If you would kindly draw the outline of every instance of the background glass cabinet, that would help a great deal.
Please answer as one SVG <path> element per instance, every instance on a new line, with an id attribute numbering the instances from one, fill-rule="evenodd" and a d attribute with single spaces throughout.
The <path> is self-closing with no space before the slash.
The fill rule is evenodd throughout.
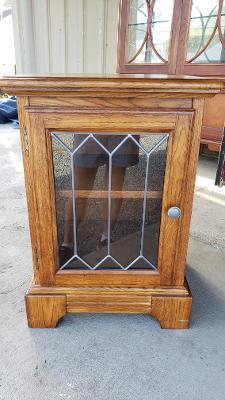
<path id="1" fill-rule="evenodd" d="M 225 78 L 225 7 L 224 0 L 213 0 L 209 1 L 201 0 L 170 0 L 166 1 L 158 0 L 122 0 L 121 5 L 118 38 L 118 73 L 158 73 L 163 74 L 209 76 Z M 219 151 L 223 132 L 224 120 L 225 94 L 223 92 L 214 98 L 205 101 L 205 105 L 201 138 L 202 148 L 206 147 L 213 151 Z"/>
<path id="2" fill-rule="evenodd" d="M 223 0 L 214 0 L 209 2 L 202 0 L 170 0 L 166 1 L 160 0 L 122 0 L 121 5 L 119 36 L 118 61 L 118 72 L 158 72 L 174 74 L 219 75 L 224 75 L 225 51 L 225 6 Z"/>

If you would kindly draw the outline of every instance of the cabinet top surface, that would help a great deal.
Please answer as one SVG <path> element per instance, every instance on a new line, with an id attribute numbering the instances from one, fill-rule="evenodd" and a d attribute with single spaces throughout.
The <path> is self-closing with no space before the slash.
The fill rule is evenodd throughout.
<path id="1" fill-rule="evenodd" d="M 224 86 L 224 82 L 217 79 L 191 76 L 155 75 L 132 75 L 128 74 L 100 75 L 74 74 L 60 75 L 48 74 L 50 75 L 26 75 L 6 76 L 0 77 L 0 89 L 4 92 L 11 94 L 24 95 L 33 95 L 37 94 L 46 95 L 58 92 L 68 94 L 68 92 L 87 91 L 104 91 L 108 90 L 113 91 L 129 91 L 158 92 L 193 93 L 193 97 L 196 94 L 206 95 L 219 93 Z"/>

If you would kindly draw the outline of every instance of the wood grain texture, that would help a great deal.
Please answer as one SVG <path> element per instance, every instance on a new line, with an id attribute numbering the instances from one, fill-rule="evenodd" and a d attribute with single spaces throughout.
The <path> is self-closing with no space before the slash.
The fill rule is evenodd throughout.
<path id="1" fill-rule="evenodd" d="M 27 294 L 25 298 L 28 324 L 29 328 L 55 328 L 60 318 L 64 316 L 66 312 L 66 297 L 62 295 L 56 296 L 50 296 L 46 295 L 46 296 L 31 295 Z"/>
<path id="2" fill-rule="evenodd" d="M 219 151 L 223 133 L 223 130 L 225 123 L 224 111 L 225 107 L 225 94 L 223 93 L 217 95 L 211 99 L 205 99 L 203 118 L 202 126 L 201 143 L 205 143 L 211 145 L 217 145 L 216 151 Z"/>
<path id="3" fill-rule="evenodd" d="M 171 28 L 170 42 L 171 44 L 168 57 L 169 61 L 168 69 L 170 74 L 175 74 L 176 72 L 177 64 L 177 60 L 179 52 L 180 42 L 179 38 L 180 34 L 180 25 L 182 25 L 182 4 L 181 4 L 180 0 L 175 0 L 174 3 L 173 13 L 173 17 L 172 21 Z"/>
<path id="4" fill-rule="evenodd" d="M 170 288 L 154 288 L 148 289 L 138 288 L 134 289 L 128 288 L 118 288 L 102 287 L 94 288 L 90 287 L 70 288 L 38 287 L 32 285 L 26 298 L 26 302 L 28 322 L 29 326 L 35 328 L 52 328 L 56 327 L 58 320 L 66 313 L 87 313 L 91 312 L 98 313 L 140 313 L 149 314 L 158 320 L 162 328 L 181 329 L 188 328 L 192 301 L 190 291 L 187 285 L 178 289 Z"/>
<path id="5" fill-rule="evenodd" d="M 35 223 L 39 246 L 39 260 L 38 277 L 41 284 L 54 283 L 56 268 L 55 254 L 56 236 L 56 219 L 54 195 L 54 190 L 50 190 L 49 169 L 51 165 L 48 158 L 48 149 L 45 130 L 42 119 L 33 114 L 28 117 L 30 133 L 32 131 L 32 144 L 31 148 L 32 156 L 33 180 L 32 184 L 35 196 L 37 207 Z"/>
<path id="6" fill-rule="evenodd" d="M 166 132 L 175 129 L 177 113 L 171 112 L 165 112 L 161 113 L 156 111 L 146 110 L 138 111 L 108 110 L 101 109 L 92 111 L 88 110 L 79 110 L 75 109 L 71 110 L 65 109 L 56 110 L 51 108 L 45 110 L 29 108 L 28 113 L 38 120 L 40 126 L 42 123 L 42 130 L 44 129 L 50 131 L 58 130 L 69 131 L 91 131 L 108 133 L 113 132 Z"/>
<path id="7" fill-rule="evenodd" d="M 76 190 L 76 198 L 87 199 L 87 198 L 96 199 L 107 199 L 108 197 L 108 191 L 104 190 Z M 144 192 L 142 191 L 136 191 L 132 190 L 128 191 L 118 191 L 112 190 L 111 193 L 111 198 L 114 199 L 143 199 Z M 160 198 L 162 197 L 162 192 L 160 191 L 148 191 L 147 194 L 147 199 L 151 199 Z M 64 190 L 59 192 L 59 195 L 66 198 L 71 198 L 72 196 L 72 191 L 70 190 Z"/>
<path id="8" fill-rule="evenodd" d="M 177 285 L 181 285 L 183 284 L 188 244 L 190 223 L 191 222 L 192 208 L 197 167 L 199 152 L 201 131 L 204 103 L 204 99 L 195 99 L 193 105 L 195 109 L 195 112 L 191 128 L 189 132 L 188 147 L 187 145 L 188 152 L 186 160 L 186 164 L 183 173 L 185 185 L 183 185 L 182 193 L 181 208 L 183 210 L 182 223 L 177 240 L 178 251 L 176 253 L 174 259 L 174 269 L 173 284 Z"/>
<path id="9" fill-rule="evenodd" d="M 7 93 L 17 95 L 28 95 L 33 96 L 39 94 L 44 95 L 63 95 L 73 94 L 78 92 L 89 93 L 94 92 L 96 96 L 98 92 L 102 97 L 105 92 L 108 96 L 110 94 L 131 93 L 156 93 L 191 94 L 201 94 L 206 97 L 218 93 L 224 87 L 224 83 L 219 80 L 207 78 L 184 76 L 154 75 L 129 75 L 123 76 L 117 74 L 113 75 L 73 75 L 59 76 L 55 75 L 41 76 L 26 76 L 6 77 L 0 78 L 0 88 Z"/>
<path id="10" fill-rule="evenodd" d="M 170 135 L 167 153 L 167 165 L 164 184 L 160 236 L 158 262 L 158 266 L 161 278 L 161 284 L 166 284 L 171 283 L 174 267 L 174 262 L 175 254 L 180 254 L 180 244 L 178 238 L 179 230 L 182 229 L 183 220 L 183 216 L 185 213 L 185 206 L 182 205 L 182 201 L 185 184 L 184 170 L 187 163 L 189 137 L 190 133 L 191 122 L 193 115 L 192 113 L 177 116 L 177 123 L 175 131 Z M 177 219 L 170 219 L 168 216 L 168 209 L 174 206 L 181 208 L 181 217 Z"/>
<path id="11" fill-rule="evenodd" d="M 32 247 L 33 271 L 35 278 L 36 283 L 40 283 L 39 278 L 38 270 L 40 253 L 39 246 L 37 228 L 37 205 L 35 193 L 33 184 L 34 180 L 33 166 L 33 162 L 32 158 L 33 154 L 31 149 L 32 147 L 32 137 L 31 132 L 29 128 L 29 122 L 27 116 L 25 112 L 25 108 L 28 104 L 28 99 L 21 97 L 17 99 L 17 100 L 20 129 L 21 146 L 22 150 L 25 181 L 27 202 L 29 221 L 30 235 Z"/>
<path id="12" fill-rule="evenodd" d="M 147 297 L 155 295 L 160 296 L 167 296 L 168 294 L 173 297 L 178 296 L 184 297 L 189 296 L 190 292 L 188 285 L 185 279 L 184 285 L 175 287 L 176 286 L 168 286 L 156 285 L 149 285 L 148 287 L 144 288 L 140 286 L 138 287 L 131 287 L 128 285 L 123 287 L 121 286 L 80 286 L 42 286 L 35 284 L 35 281 L 32 282 L 29 290 L 29 294 L 33 295 L 37 294 L 42 295 L 54 295 L 81 296 L 85 295 L 88 296 L 94 296 L 98 295 L 103 296 L 105 295 L 114 296 L 128 295 L 133 296 L 147 296 Z"/>
<path id="13" fill-rule="evenodd" d="M 170 136 L 167 153 L 167 165 L 164 183 L 163 198 L 161 222 L 161 231 L 159 245 L 158 267 L 161 275 L 161 284 L 166 284 L 171 283 L 172 276 L 174 265 L 174 258 L 177 251 L 179 251 L 178 233 L 183 221 L 183 216 L 184 210 L 181 206 L 181 202 L 185 183 L 183 172 L 187 162 L 188 146 L 188 135 L 190 128 L 192 117 L 192 113 L 184 115 L 179 115 L 177 118 L 177 123 L 175 131 Z M 168 209 L 175 206 L 181 208 L 181 217 L 177 219 L 170 219 L 168 216 Z"/>
<path id="14" fill-rule="evenodd" d="M 148 270 L 129 270 L 125 271 L 121 270 L 97 270 L 93 271 L 89 270 L 71 270 L 60 270 L 56 273 L 55 278 L 55 285 L 59 287 L 64 286 L 100 286 L 98 285 L 107 286 L 113 286 L 122 287 L 126 286 L 135 287 L 148 287 L 152 285 L 160 285 L 160 275 L 158 271 L 152 270 L 146 271 Z"/>
<path id="15" fill-rule="evenodd" d="M 189 324 L 190 316 L 192 305 L 192 298 L 190 297 L 185 298 L 173 297 L 156 297 L 158 296 L 152 298 L 152 305 L 150 314 L 156 318 L 160 323 L 161 328 L 168 329 L 185 329 L 189 328 Z"/>
<path id="16" fill-rule="evenodd" d="M 127 97 L 61 97 L 51 96 L 41 97 L 31 96 L 29 99 L 29 103 L 30 107 L 44 107 L 42 108 L 51 107 L 65 107 L 65 106 L 69 109 L 76 108 L 80 110 L 85 109 L 116 109 L 161 109 L 187 109 L 192 108 L 192 99 L 188 98 L 184 98 L 181 103 L 180 99 L 172 98 L 162 98 L 149 97 L 147 102 L 145 96 L 143 99 L 143 95 L 140 94 L 136 96 L 131 95 Z"/>

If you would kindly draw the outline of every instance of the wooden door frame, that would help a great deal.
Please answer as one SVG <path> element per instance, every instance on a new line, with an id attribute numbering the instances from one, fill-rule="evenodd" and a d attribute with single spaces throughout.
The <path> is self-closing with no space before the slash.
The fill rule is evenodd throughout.
<path id="1" fill-rule="evenodd" d="M 192 4 L 192 0 L 186 0 L 182 2 L 181 9 L 181 19 L 182 23 L 180 27 L 179 40 L 180 45 L 179 46 L 179 50 L 177 54 L 176 75 L 182 74 L 186 75 L 209 76 L 220 76 L 224 75 L 224 71 L 225 65 L 218 63 L 205 63 L 207 64 L 199 63 L 189 63 L 186 61 L 187 57 L 188 38 L 191 18 Z"/>
<path id="2" fill-rule="evenodd" d="M 128 42 L 127 40 L 128 30 L 129 8 L 129 0 L 121 0 L 120 5 L 119 14 L 118 35 L 117 58 L 117 72 L 122 73 L 152 73 L 171 74 L 175 74 L 176 68 L 176 60 L 178 49 L 179 35 L 180 23 L 182 15 L 182 9 L 178 4 L 183 0 L 174 0 L 173 14 L 171 28 L 170 44 L 170 48 L 168 53 L 169 57 L 168 63 L 145 63 L 141 64 L 141 63 L 136 64 L 127 62 L 127 46 Z"/>
<path id="3" fill-rule="evenodd" d="M 83 285 L 137 286 L 170 285 L 183 285 L 185 262 L 187 246 L 187 238 L 178 249 L 176 245 L 180 240 L 187 228 L 186 216 L 191 213 L 191 204 L 187 203 L 188 188 L 184 186 L 187 172 L 190 166 L 190 148 L 192 140 L 192 134 L 191 123 L 193 119 L 193 110 L 187 111 L 154 111 L 150 110 L 126 111 L 112 111 L 100 110 L 96 111 L 84 110 L 72 110 L 60 109 L 56 114 L 52 108 L 39 109 L 34 107 L 28 107 L 28 115 L 30 135 L 32 139 L 30 150 L 32 154 L 33 172 L 32 183 L 35 193 L 36 227 L 39 257 L 39 268 L 36 275 L 37 281 L 42 285 L 64 286 Z M 166 169 L 164 185 L 162 209 L 161 230 L 159 242 L 158 267 L 157 271 L 105 271 L 57 270 L 57 230 L 53 167 L 50 131 L 68 131 L 78 130 L 85 132 L 96 130 L 96 132 L 164 132 L 169 134 Z M 170 220 L 167 216 L 168 208 L 175 205 L 180 207 L 183 215 L 180 220 Z M 180 259 L 183 267 L 179 261 L 179 268 L 175 262 Z"/>

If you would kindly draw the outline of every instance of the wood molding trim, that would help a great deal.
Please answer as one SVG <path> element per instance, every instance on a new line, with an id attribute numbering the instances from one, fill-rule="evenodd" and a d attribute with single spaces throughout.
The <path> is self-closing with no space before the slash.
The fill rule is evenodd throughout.
<path id="1" fill-rule="evenodd" d="M 188 328 L 192 302 L 191 293 L 186 282 L 185 285 L 179 288 L 149 288 L 145 289 L 141 288 L 137 288 L 133 289 L 128 287 L 121 288 L 103 287 L 77 287 L 65 288 L 42 287 L 32 284 L 28 293 L 25 298 L 27 311 L 28 323 L 29 327 L 36 328 L 55 328 L 60 318 L 67 313 L 88 313 L 92 312 L 97 313 L 139 313 L 151 315 L 158 320 L 162 328 L 173 329 L 183 329 Z"/>
<path id="2" fill-rule="evenodd" d="M 185 76 L 153 75 L 122 75 L 118 74 L 112 75 L 71 75 L 64 76 L 56 76 L 52 75 L 44 76 L 26 76 L 6 77 L 0 78 L 0 86 L 3 91 L 9 94 L 20 95 L 26 95 L 33 96 L 39 94 L 43 94 L 52 96 L 61 95 L 80 94 L 80 92 L 87 94 L 92 92 L 101 94 L 102 97 L 106 91 L 108 96 L 117 92 L 118 94 L 125 93 L 149 93 L 179 93 L 186 94 L 190 93 L 195 94 L 201 94 L 207 96 L 213 95 L 220 92 L 224 85 L 221 81 L 208 78 L 204 78 Z"/>

